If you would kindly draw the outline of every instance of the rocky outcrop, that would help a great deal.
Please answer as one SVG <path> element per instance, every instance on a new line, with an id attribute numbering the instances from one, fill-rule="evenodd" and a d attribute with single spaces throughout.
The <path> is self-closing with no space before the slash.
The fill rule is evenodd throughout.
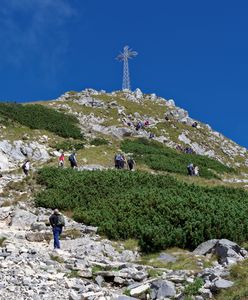
<path id="1" fill-rule="evenodd" d="M 47 147 L 43 144 L 34 141 L 26 142 L 19 140 L 12 142 L 7 140 L 2 140 L 4 141 L 0 141 L 0 167 L 3 171 L 8 169 L 15 168 L 26 159 L 32 159 L 32 161 L 38 161 L 45 162 L 50 158 Z"/>
<path id="2" fill-rule="evenodd" d="M 163 268 L 155 268 L 148 265 L 136 264 L 140 254 L 136 251 L 126 250 L 121 244 L 117 248 L 112 242 L 97 235 L 97 228 L 78 223 L 66 217 L 66 226 L 61 239 L 62 250 L 53 251 L 53 242 L 51 229 L 47 223 L 51 211 L 43 208 L 34 208 L 27 203 L 16 206 L 4 207 L 0 208 L 0 223 L 1 233 L 0 262 L 1 298 L 6 299 L 51 299 L 55 298 L 64 299 L 94 299 L 98 300 L 109 299 L 183 299 L 185 287 L 194 282 L 197 278 L 201 278 L 203 283 L 195 299 L 209 299 L 221 289 L 228 289 L 234 284 L 225 278 L 229 272 L 230 259 L 235 259 L 234 263 L 246 257 L 248 253 L 236 244 L 227 240 L 211 240 L 200 245 L 192 254 L 197 256 L 214 254 L 221 258 L 212 267 L 203 269 L 203 265 L 199 263 L 201 271 L 191 271 L 183 270 L 175 271 Z M 175 262 L 177 258 L 170 254 L 163 252 L 157 259 L 162 262 Z M 152 272 L 157 272 L 155 278 L 151 277 Z"/>
<path id="3" fill-rule="evenodd" d="M 220 264 L 229 264 L 238 263 L 236 262 L 245 259 L 243 258 L 248 258 L 248 252 L 235 243 L 226 239 L 214 239 L 205 242 L 199 245 L 193 252 L 194 254 L 198 255 L 215 254 L 218 258 Z"/>

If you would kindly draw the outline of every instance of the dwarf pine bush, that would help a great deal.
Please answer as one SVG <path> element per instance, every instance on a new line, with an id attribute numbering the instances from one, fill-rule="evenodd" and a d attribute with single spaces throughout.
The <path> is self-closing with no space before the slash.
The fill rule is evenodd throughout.
<path id="1" fill-rule="evenodd" d="M 42 105 L 34 104 L 25 105 L 13 103 L 0 103 L 0 115 L 4 116 L 21 124 L 31 128 L 32 129 L 42 129 L 50 131 L 58 135 L 66 138 L 71 137 L 76 139 L 80 139 L 83 137 L 78 126 L 78 121 L 76 117 L 59 112 L 54 109 L 48 108 Z"/>
<path id="2" fill-rule="evenodd" d="M 38 182 L 47 187 L 36 196 L 36 205 L 51 208 L 58 208 L 62 210 L 72 210 L 75 220 L 87 224 L 98 226 L 100 232 L 113 239 L 124 239 L 133 238 L 138 240 L 142 250 L 147 252 L 156 251 L 169 247 L 175 246 L 192 249 L 204 241 L 215 238 L 226 238 L 239 243 L 248 239 L 248 193 L 241 189 L 227 188 L 222 186 L 209 188 L 181 182 L 170 176 L 154 175 L 144 172 L 112 171 L 85 171 L 81 172 L 69 169 L 45 168 L 38 172 Z"/>
<path id="3" fill-rule="evenodd" d="M 186 167 L 191 163 L 198 166 L 200 170 L 200 176 L 208 179 L 211 178 L 218 178 L 218 174 L 234 172 L 234 170 L 215 160 L 208 157 L 194 154 L 186 154 L 175 150 L 165 146 L 155 141 L 150 141 L 146 139 L 142 139 L 130 140 L 124 140 L 121 145 L 122 150 L 128 153 L 133 153 L 136 160 L 146 164 L 152 169 L 156 170 L 165 171 L 173 173 L 177 173 L 186 175 L 187 171 Z"/>

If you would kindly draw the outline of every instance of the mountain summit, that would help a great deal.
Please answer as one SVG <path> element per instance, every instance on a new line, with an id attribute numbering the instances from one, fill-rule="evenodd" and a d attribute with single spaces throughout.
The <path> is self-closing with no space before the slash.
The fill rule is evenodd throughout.
<path id="1" fill-rule="evenodd" d="M 193 299 L 203 300 L 215 297 L 219 300 L 230 300 L 228 292 L 232 289 L 231 295 L 247 295 L 247 278 L 236 275 L 247 273 L 248 203 L 247 183 L 248 179 L 248 151 L 215 131 L 210 126 L 191 118 L 187 111 L 176 106 L 172 99 L 167 100 L 154 94 L 143 94 L 138 88 L 133 92 L 127 90 L 108 93 L 91 89 L 79 92 L 71 91 L 54 100 L 24 104 L 0 103 L 0 123 L 1 129 L 0 152 L 0 233 L 1 298 L 12 299 L 126 300 L 137 299 Z M 48 221 L 53 209 L 58 208 L 65 217 L 65 228 L 61 237 L 62 250 L 53 251 L 52 231 Z M 23 162 L 28 162 L 28 169 L 22 170 Z M 76 160 L 76 164 L 71 164 L 71 153 Z M 127 161 L 132 161 L 132 168 L 128 168 Z M 234 278 L 239 279 L 233 287 Z"/>

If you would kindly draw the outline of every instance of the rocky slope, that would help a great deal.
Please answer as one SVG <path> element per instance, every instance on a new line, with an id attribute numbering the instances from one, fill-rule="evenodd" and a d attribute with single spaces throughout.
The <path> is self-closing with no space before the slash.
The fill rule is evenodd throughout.
<path id="1" fill-rule="evenodd" d="M 51 231 L 47 224 L 51 211 L 45 209 L 33 207 L 31 202 L 24 201 L 15 206 L 0 207 L 1 245 L 0 251 L 1 283 L 1 299 L 69 299 L 74 300 L 99 299 L 195 299 L 200 300 L 209 299 L 221 289 L 226 289 L 232 286 L 233 282 L 225 279 L 229 273 L 229 266 L 243 260 L 248 256 L 247 252 L 236 244 L 226 240 L 212 240 L 202 244 L 193 253 L 176 250 L 169 253 L 163 252 L 157 257 L 149 258 L 146 262 L 142 261 L 138 252 L 134 250 L 126 250 L 124 244 L 106 240 L 97 235 L 97 228 L 83 225 L 66 218 L 66 225 L 62 238 L 62 250 L 53 251 Z M 186 266 L 186 260 L 191 259 L 187 269 L 173 270 L 179 260 Z M 167 264 L 170 268 L 160 267 Z"/>
<path id="2" fill-rule="evenodd" d="M 213 130 L 210 126 L 197 121 L 197 129 L 192 126 L 196 121 L 189 117 L 188 112 L 183 109 L 176 106 L 174 100 L 169 100 L 159 97 L 154 94 L 149 95 L 145 95 L 138 88 L 135 92 L 123 91 L 108 93 L 103 91 L 99 92 L 91 89 L 88 89 L 81 92 L 68 92 L 57 99 L 53 101 L 40 102 L 40 104 L 50 107 L 68 114 L 72 114 L 78 118 L 82 131 L 85 135 L 86 139 L 90 140 L 96 137 L 103 137 L 113 144 L 109 147 L 97 155 L 103 158 L 99 160 L 105 166 L 109 166 L 109 162 L 113 159 L 104 158 L 104 155 L 113 154 L 118 149 L 120 140 L 126 137 L 148 137 L 153 133 L 154 139 L 171 147 L 181 146 L 183 148 L 188 147 L 192 148 L 195 153 L 212 157 L 228 165 L 238 168 L 246 173 L 248 165 L 248 158 L 247 149 L 238 145 L 221 134 Z M 1 125 L 0 159 L 0 167 L 4 170 L 13 169 L 24 160 L 27 154 L 34 161 L 43 162 L 47 161 L 57 154 L 53 152 L 55 143 L 62 140 L 59 137 L 44 130 L 32 130 L 24 126 L 17 125 L 6 126 Z M 92 152 L 88 146 L 88 150 L 83 151 L 79 151 L 80 163 L 84 165 L 93 161 L 89 158 Z M 137 131 L 135 127 L 139 121 L 148 124 Z"/>
<path id="3" fill-rule="evenodd" d="M 184 251 L 177 249 L 151 256 L 142 257 L 135 247 L 126 247 L 125 243 L 110 241 L 99 236 L 96 228 L 76 223 L 68 217 L 62 241 L 62 252 L 53 252 L 51 231 L 47 223 L 50 210 L 34 207 L 33 200 L 34 193 L 41 188 L 35 184 L 35 169 L 46 164 L 57 164 L 58 150 L 56 144 L 62 144 L 67 140 L 45 130 L 34 130 L 14 122 L 7 124 L 0 123 L 0 164 L 2 175 L 0 179 L 0 223 L 1 233 L 0 237 L 1 299 L 69 299 L 73 300 L 94 299 L 191 299 L 200 300 L 212 298 L 218 290 L 229 288 L 233 283 L 226 279 L 231 265 L 244 260 L 247 256 L 247 252 L 228 240 L 212 240 L 202 245 L 193 252 Z M 239 184 L 244 187 L 247 183 L 248 165 L 248 151 L 214 130 L 210 126 L 197 121 L 197 127 L 191 127 L 196 121 L 189 117 L 188 112 L 175 106 L 174 101 L 164 99 L 153 94 L 145 95 L 138 89 L 134 92 L 125 91 L 108 93 L 88 89 L 81 92 L 69 92 L 52 101 L 40 102 L 40 104 L 77 117 L 80 123 L 80 127 L 85 136 L 85 148 L 77 151 L 80 169 L 113 168 L 113 155 L 119 149 L 121 140 L 126 137 L 148 137 L 153 133 L 154 139 L 170 147 L 191 147 L 195 153 L 212 157 L 238 170 L 238 174 L 227 176 L 221 180 L 227 184 Z M 21 173 L 20 166 L 27 157 L 31 158 L 33 175 L 27 178 Z M 109 144 L 96 147 L 90 143 L 94 138 L 104 138 Z M 148 123 L 136 131 L 137 122 Z M 138 166 L 141 170 L 144 166 Z"/>

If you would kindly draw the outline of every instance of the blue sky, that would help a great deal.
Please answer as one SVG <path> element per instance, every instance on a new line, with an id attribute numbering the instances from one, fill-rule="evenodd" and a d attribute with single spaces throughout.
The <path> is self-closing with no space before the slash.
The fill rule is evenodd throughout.
<path id="1" fill-rule="evenodd" d="M 244 146 L 248 147 L 248 124 L 247 119 L 248 101 L 248 39 L 247 35 L 248 27 L 248 1 L 210 0 L 206 1 L 192 0 L 127 0 L 123 1 L 117 0 L 1 0 L 0 17 L 0 37 L 1 41 L 0 54 L 0 80 L 1 84 L 0 99 L 20 102 L 55 98 L 69 90 L 81 90 L 88 87 L 110 91 L 120 89 L 122 81 L 122 65 L 114 59 L 126 44 L 140 53 L 130 63 L 132 89 L 139 87 L 144 92 L 155 93 L 168 99 L 173 98 L 177 105 L 188 110 L 191 116 L 211 125 L 215 129 Z"/>

